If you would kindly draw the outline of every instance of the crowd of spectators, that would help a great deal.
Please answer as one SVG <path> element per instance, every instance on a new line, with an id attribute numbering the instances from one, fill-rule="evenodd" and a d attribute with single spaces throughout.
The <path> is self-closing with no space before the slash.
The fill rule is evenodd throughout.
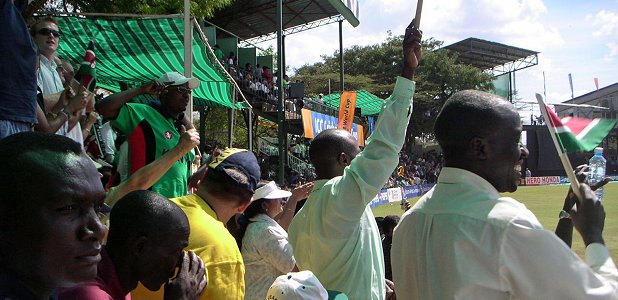
<path id="1" fill-rule="evenodd" d="M 431 150 L 419 156 L 402 152 L 399 155 L 399 165 L 393 172 L 385 185 L 385 188 L 399 187 L 411 185 L 436 183 L 438 177 L 443 164 L 442 154 L 435 150 Z"/>

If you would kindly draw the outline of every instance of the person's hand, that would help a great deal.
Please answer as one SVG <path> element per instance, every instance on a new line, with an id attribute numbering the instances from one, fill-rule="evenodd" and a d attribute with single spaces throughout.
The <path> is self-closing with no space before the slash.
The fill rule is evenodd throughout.
<path id="1" fill-rule="evenodd" d="M 183 154 L 188 152 L 195 147 L 199 145 L 200 141 L 200 137 L 198 132 L 194 129 L 190 129 L 182 133 L 177 147 L 181 150 Z"/>
<path id="2" fill-rule="evenodd" d="M 571 216 L 574 226 L 581 235 L 586 246 L 592 243 L 599 243 L 604 244 L 602 233 L 604 226 L 605 214 L 604 209 L 592 190 L 587 184 L 583 183 L 580 186 L 580 191 L 584 198 L 580 202 L 576 202 L 576 209 L 571 209 Z"/>
<path id="3" fill-rule="evenodd" d="M 71 96 L 69 95 L 71 90 L 69 87 L 69 92 L 65 91 L 65 96 L 69 96 L 68 103 L 66 107 L 67 111 L 71 114 L 74 114 L 81 110 L 85 108 L 88 102 L 88 91 L 81 84 L 77 91 Z"/>
<path id="4" fill-rule="evenodd" d="M 99 114 L 98 113 L 93 111 L 94 112 L 90 112 L 86 120 L 86 124 L 85 128 L 90 128 L 96 121 L 99 116 Z"/>
<path id="5" fill-rule="evenodd" d="M 403 52 L 404 56 L 402 76 L 411 80 L 413 79 L 414 73 L 418 66 L 420 60 L 422 56 L 422 49 L 421 44 L 422 36 L 422 32 L 414 27 L 414 19 L 406 29 L 404 38 L 403 43 Z"/>
<path id="6" fill-rule="evenodd" d="M 385 279 L 386 293 L 386 295 L 385 300 L 396 300 L 395 290 L 395 286 L 394 284 L 391 280 Z"/>
<path id="7" fill-rule="evenodd" d="M 165 88 L 171 83 L 161 83 L 157 81 L 153 81 L 141 86 L 141 92 L 142 94 L 146 93 L 157 96 L 158 95 L 164 92 Z"/>
<path id="8" fill-rule="evenodd" d="M 587 171 L 588 171 L 589 166 L 585 164 L 577 167 L 574 171 L 577 178 L 580 183 L 584 183 L 589 184 L 587 176 L 588 175 Z M 571 210 L 577 201 L 577 198 L 570 187 L 565 199 L 563 207 L 563 210 L 567 211 L 567 212 Z M 593 192 L 594 191 L 610 182 L 612 180 L 611 177 L 606 177 L 602 180 L 590 186 Z"/>
<path id="9" fill-rule="evenodd" d="M 183 252 L 183 255 L 177 276 L 166 283 L 164 287 L 164 300 L 191 300 L 198 299 L 207 284 L 206 271 L 204 264 L 200 257 L 196 255 L 192 250 L 188 252 Z"/>
<path id="10" fill-rule="evenodd" d="M 293 190 L 289 200 L 287 201 L 298 201 L 307 198 L 311 192 L 314 186 L 314 182 L 309 182 L 302 185 L 298 186 Z"/>

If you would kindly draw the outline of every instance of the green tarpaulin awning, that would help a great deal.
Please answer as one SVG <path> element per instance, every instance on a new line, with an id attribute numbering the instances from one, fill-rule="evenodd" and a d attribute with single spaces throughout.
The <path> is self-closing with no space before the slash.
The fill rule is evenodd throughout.
<path id="1" fill-rule="evenodd" d="M 183 20 L 179 18 L 127 19 L 103 19 L 75 17 L 57 17 L 62 34 L 58 51 L 60 57 L 71 61 L 73 65 L 80 63 L 90 40 L 95 40 L 97 86 L 115 92 L 119 91 L 118 81 L 123 81 L 138 85 L 157 79 L 165 72 L 172 71 L 183 73 Z M 193 76 L 201 81 L 200 87 L 193 92 L 195 106 L 205 106 L 244 108 L 246 104 L 242 102 L 234 104 L 232 95 L 233 87 L 221 71 L 213 66 L 207 53 L 205 42 L 200 39 L 198 34 L 194 31 L 193 46 Z"/>
<path id="2" fill-rule="evenodd" d="M 361 108 L 361 112 L 362 116 L 369 115 L 375 115 L 380 113 L 382 105 L 386 102 L 382 99 L 367 91 L 363 90 L 357 90 L 356 108 Z M 332 107 L 336 109 L 339 109 L 341 93 L 334 93 L 325 96 L 323 100 L 327 105 Z"/>

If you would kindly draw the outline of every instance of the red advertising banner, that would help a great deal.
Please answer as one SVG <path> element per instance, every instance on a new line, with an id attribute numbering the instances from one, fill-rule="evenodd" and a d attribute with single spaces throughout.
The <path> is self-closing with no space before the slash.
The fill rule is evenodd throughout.
<path id="1" fill-rule="evenodd" d="M 547 176 L 543 177 L 526 177 L 525 180 L 525 185 L 528 186 L 550 185 L 553 184 L 560 184 L 560 177 L 558 176 Z"/>

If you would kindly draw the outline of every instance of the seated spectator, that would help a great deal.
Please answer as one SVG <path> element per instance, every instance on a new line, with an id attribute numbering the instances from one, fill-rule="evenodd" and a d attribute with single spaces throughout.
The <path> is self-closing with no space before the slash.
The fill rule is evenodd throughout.
<path id="1" fill-rule="evenodd" d="M 263 66 L 262 78 L 265 79 L 266 83 L 272 83 L 273 81 L 273 76 L 270 72 L 270 68 L 267 66 Z"/>
<path id="2" fill-rule="evenodd" d="M 261 64 L 256 64 L 256 67 L 253 73 L 253 78 L 257 80 L 261 80 L 262 79 L 263 69 L 260 65 Z"/>
<path id="3" fill-rule="evenodd" d="M 348 300 L 348 297 L 343 293 L 336 291 L 326 290 L 316 276 L 310 271 L 303 271 L 299 272 L 290 273 L 277 277 L 268 290 L 267 300 Z"/>
<path id="4" fill-rule="evenodd" d="M 25 132 L 12 135 L 0 141 L 0 236 L 0 299 L 49 299 L 57 288 L 91 281 L 97 276 L 97 265 L 101 260 L 102 241 L 107 231 L 106 227 L 100 222 L 98 217 L 105 193 L 94 164 L 83 152 L 79 144 L 63 136 L 34 132 Z"/>
<path id="5" fill-rule="evenodd" d="M 189 220 L 191 231 L 187 249 L 195 252 L 201 257 L 205 264 L 209 283 L 199 299 L 226 300 L 242 300 L 245 295 L 245 287 L 244 276 L 245 270 L 241 254 L 234 238 L 224 226 L 236 213 L 241 212 L 249 205 L 253 194 L 260 178 L 259 167 L 254 154 L 244 149 L 227 148 L 208 165 L 206 175 L 200 184 L 196 193 L 182 197 L 170 199 L 183 210 Z M 132 295 L 132 300 L 150 300 L 163 299 L 162 293 L 153 294 L 139 287 Z"/>
<path id="6" fill-rule="evenodd" d="M 165 289 L 165 299 L 196 299 L 206 285 L 205 268 L 200 258 L 192 252 L 187 253 L 182 250 L 188 245 L 189 223 L 181 209 L 166 198 L 152 191 L 138 190 L 130 193 L 118 201 L 111 212 L 110 220 L 111 226 L 106 245 L 102 252 L 102 259 L 98 266 L 96 281 L 70 288 L 61 290 L 59 299 L 73 299 L 88 300 L 111 299 L 117 300 L 130 299 L 130 293 L 140 282 L 150 290 L 158 290 L 163 284 Z M 176 269 L 180 269 L 176 276 Z"/>

